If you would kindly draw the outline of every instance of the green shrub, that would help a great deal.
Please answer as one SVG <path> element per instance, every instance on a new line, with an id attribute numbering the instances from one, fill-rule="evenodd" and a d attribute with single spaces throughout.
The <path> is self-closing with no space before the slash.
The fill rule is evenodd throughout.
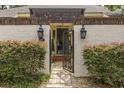
<path id="1" fill-rule="evenodd" d="M 45 75 L 42 73 L 42 69 L 44 69 L 44 65 L 45 53 L 46 53 L 44 43 L 35 41 L 34 42 L 28 41 L 20 42 L 22 41 L 8 41 L 4 42 L 0 42 L 0 82 L 2 82 L 6 83 L 10 85 L 19 84 L 30 82 L 33 82 L 35 79 L 35 81 L 39 79 L 39 77 Z"/>
<path id="2" fill-rule="evenodd" d="M 103 82 L 108 84 L 112 86 L 113 87 L 124 87 L 124 43 L 119 44 L 115 43 L 117 44 L 102 45 L 90 47 L 86 47 L 83 52 L 83 56 L 85 61 L 85 63 L 88 69 L 92 76 L 95 76 L 100 78 Z"/>

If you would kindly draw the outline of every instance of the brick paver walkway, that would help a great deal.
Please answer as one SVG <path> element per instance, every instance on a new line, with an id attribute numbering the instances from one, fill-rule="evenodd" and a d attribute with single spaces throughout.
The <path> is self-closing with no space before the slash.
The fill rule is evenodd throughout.
<path id="1" fill-rule="evenodd" d="M 72 74 L 66 71 L 62 68 L 62 62 L 55 62 L 57 63 L 52 63 L 52 69 L 50 78 L 47 85 L 46 86 L 46 87 L 51 88 L 71 88 L 72 86 Z"/>

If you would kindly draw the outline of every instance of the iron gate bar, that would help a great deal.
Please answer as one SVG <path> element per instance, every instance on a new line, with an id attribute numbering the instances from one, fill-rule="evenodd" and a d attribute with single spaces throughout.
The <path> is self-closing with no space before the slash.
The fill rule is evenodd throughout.
<path id="1" fill-rule="evenodd" d="M 74 31 L 72 30 L 64 33 L 66 34 L 64 36 L 66 37 L 63 37 L 67 40 L 65 40 L 64 51 L 65 55 L 65 59 L 63 63 L 63 67 L 64 69 L 69 71 L 70 72 L 74 73 Z M 71 33 L 70 34 L 70 32 L 71 32 Z"/>

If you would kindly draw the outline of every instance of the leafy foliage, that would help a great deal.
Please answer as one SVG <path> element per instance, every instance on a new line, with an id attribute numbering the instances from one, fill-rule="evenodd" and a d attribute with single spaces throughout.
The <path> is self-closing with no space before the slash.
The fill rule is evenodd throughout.
<path id="1" fill-rule="evenodd" d="M 121 9 L 121 5 L 105 5 L 105 7 L 106 7 L 111 11 L 115 11 L 117 9 Z"/>
<path id="2" fill-rule="evenodd" d="M 114 87 L 124 87 L 124 43 L 120 43 L 122 44 L 117 44 L 105 45 L 101 45 L 97 46 L 89 47 L 85 49 L 83 54 L 85 61 L 86 66 L 87 64 L 88 69 L 91 74 L 92 75 L 100 78 L 103 82 L 108 84 Z"/>
<path id="3" fill-rule="evenodd" d="M 0 42 L 0 81 L 3 82 L 7 83 L 11 85 L 23 83 L 27 82 L 31 82 L 38 79 L 38 77 L 44 75 L 42 74 L 42 70 L 44 67 L 45 52 L 46 53 L 44 46 L 43 45 L 45 44 L 38 42 L 32 42 L 28 41 L 24 42 L 16 41 L 8 41 L 6 42 Z"/>
<path id="4" fill-rule="evenodd" d="M 16 8 L 26 6 L 28 5 L 0 5 L 0 10 L 3 10 L 12 8 Z"/>

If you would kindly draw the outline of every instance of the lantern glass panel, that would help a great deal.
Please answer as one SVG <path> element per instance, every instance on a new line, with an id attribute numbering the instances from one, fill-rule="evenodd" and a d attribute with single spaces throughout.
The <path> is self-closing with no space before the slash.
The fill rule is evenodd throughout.
<path id="1" fill-rule="evenodd" d="M 86 35 L 86 32 L 84 30 L 81 34 L 81 38 L 85 39 Z"/>
<path id="2" fill-rule="evenodd" d="M 43 33 L 42 32 L 38 32 L 39 39 L 42 39 L 43 35 Z"/>
<path id="3" fill-rule="evenodd" d="M 37 31 L 38 36 L 39 40 L 45 41 L 44 40 L 44 31 L 42 27 L 42 25 L 40 25 L 39 29 Z"/>

